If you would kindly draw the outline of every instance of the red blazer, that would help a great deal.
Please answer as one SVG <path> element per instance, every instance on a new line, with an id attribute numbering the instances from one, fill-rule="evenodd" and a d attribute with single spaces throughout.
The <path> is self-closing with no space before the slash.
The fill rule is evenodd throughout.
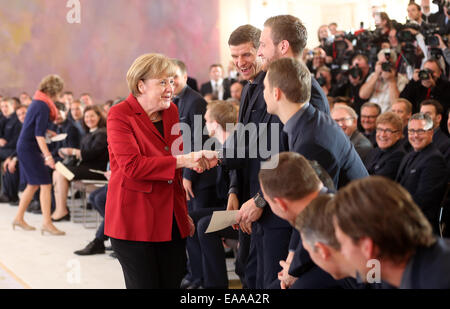
<path id="1" fill-rule="evenodd" d="M 130 94 L 127 99 L 109 110 L 107 122 L 107 130 L 111 172 L 111 177 L 109 181 L 105 215 L 105 234 L 113 238 L 134 241 L 162 242 L 171 240 L 172 225 L 174 213 L 182 239 L 189 235 L 189 228 L 185 192 L 182 185 L 182 169 L 176 169 L 176 160 L 173 155 L 182 154 L 182 140 L 178 124 L 174 127 L 179 121 L 178 109 L 172 102 L 170 108 L 162 112 L 164 131 L 164 139 L 160 134 L 134 96 Z M 176 153 L 171 153 L 172 145 L 177 148 Z M 176 131 L 175 135 L 171 135 L 171 131 Z"/>

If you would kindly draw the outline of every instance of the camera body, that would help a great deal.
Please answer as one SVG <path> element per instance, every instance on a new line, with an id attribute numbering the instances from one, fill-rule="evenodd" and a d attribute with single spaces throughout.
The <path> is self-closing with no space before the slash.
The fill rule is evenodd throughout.
<path id="1" fill-rule="evenodd" d="M 391 72 L 393 68 L 393 64 L 390 62 L 388 61 L 381 63 L 382 71 L 387 72 Z"/>
<path id="2" fill-rule="evenodd" d="M 427 69 L 425 69 L 420 71 L 419 70 L 418 77 L 419 75 L 419 80 L 423 81 L 424 80 L 428 80 L 433 77 L 433 72 Z"/>

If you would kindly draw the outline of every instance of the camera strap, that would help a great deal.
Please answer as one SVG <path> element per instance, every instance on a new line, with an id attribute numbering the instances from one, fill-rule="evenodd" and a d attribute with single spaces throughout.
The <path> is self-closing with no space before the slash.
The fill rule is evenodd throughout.
<path id="1" fill-rule="evenodd" d="M 426 100 L 430 99 L 431 95 L 431 86 L 429 89 L 428 87 L 426 99 L 428 99 Z"/>

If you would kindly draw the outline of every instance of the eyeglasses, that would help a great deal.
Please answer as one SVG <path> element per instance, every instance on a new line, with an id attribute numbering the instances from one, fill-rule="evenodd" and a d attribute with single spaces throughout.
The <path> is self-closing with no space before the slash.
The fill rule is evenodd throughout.
<path id="1" fill-rule="evenodd" d="M 343 123 L 350 123 L 351 125 L 351 121 L 352 122 L 354 118 L 352 117 L 348 117 L 344 118 L 335 119 L 333 120 L 337 123 L 345 122 Z"/>
<path id="2" fill-rule="evenodd" d="M 385 133 L 390 135 L 396 133 L 400 131 L 401 130 L 394 130 L 388 129 L 376 128 L 376 132 L 379 133 Z"/>
<path id="3" fill-rule="evenodd" d="M 408 129 L 408 135 L 412 135 L 416 134 L 418 135 L 422 135 L 431 130 L 431 129 L 426 130 L 422 129 L 415 130 L 413 129 Z"/>

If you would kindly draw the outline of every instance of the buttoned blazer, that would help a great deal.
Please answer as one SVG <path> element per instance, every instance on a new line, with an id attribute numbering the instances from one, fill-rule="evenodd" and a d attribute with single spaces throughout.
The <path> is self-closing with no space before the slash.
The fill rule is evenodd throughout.
<path id="1" fill-rule="evenodd" d="M 171 240 L 172 223 L 176 222 L 182 238 L 188 237 L 189 231 L 185 194 L 182 184 L 182 169 L 176 169 L 176 159 L 173 155 L 182 154 L 182 142 L 178 122 L 178 108 L 172 103 L 167 110 L 162 111 L 162 116 L 164 128 L 164 137 L 160 134 L 134 96 L 130 94 L 126 100 L 111 108 L 108 114 L 107 129 L 111 171 L 111 177 L 109 183 L 105 215 L 105 234 L 116 239 L 135 241 L 162 242 Z"/>

